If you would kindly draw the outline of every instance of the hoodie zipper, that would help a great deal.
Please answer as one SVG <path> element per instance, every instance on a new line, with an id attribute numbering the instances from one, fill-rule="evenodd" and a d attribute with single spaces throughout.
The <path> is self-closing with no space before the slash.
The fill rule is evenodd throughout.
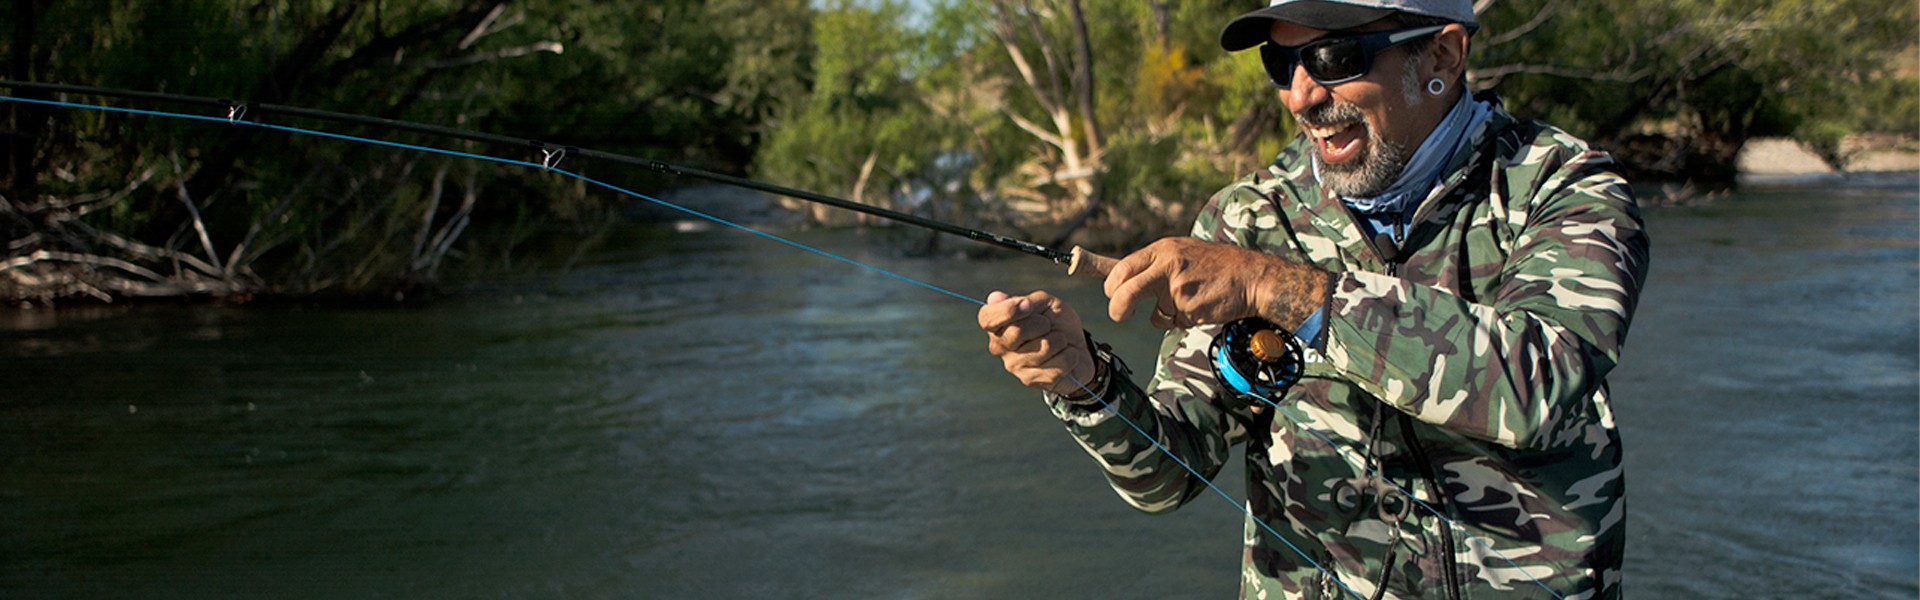
<path id="1" fill-rule="evenodd" d="M 1406 413 L 1398 411 L 1402 436 L 1436 505 L 1435 510 L 1441 510 L 1449 504 L 1442 492 L 1436 471 L 1426 455 L 1414 430 L 1412 417 Z M 1387 238 L 1384 245 L 1377 235 L 1369 245 L 1386 266 L 1388 276 L 1398 279 L 1401 265 L 1406 258 L 1402 245 L 1407 239 L 1406 224 L 1404 213 L 1395 215 L 1392 233 Z M 1448 519 L 1442 517 L 1439 528 L 1441 547 L 1446 550 L 1441 554 L 1443 583 L 1449 599 L 1458 600 L 1462 597 L 1457 576 L 1458 567 L 1454 539 Z"/>

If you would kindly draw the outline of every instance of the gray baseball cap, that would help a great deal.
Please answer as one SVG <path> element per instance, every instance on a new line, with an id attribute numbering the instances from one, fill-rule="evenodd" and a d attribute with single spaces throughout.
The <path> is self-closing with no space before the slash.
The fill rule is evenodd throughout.
<path id="1" fill-rule="evenodd" d="M 1222 32 L 1220 42 L 1227 51 L 1240 51 L 1267 42 L 1273 21 L 1282 20 L 1317 29 L 1332 31 L 1351 29 L 1379 20 L 1397 12 L 1442 18 L 1464 24 L 1471 30 L 1477 29 L 1472 0 L 1271 0 L 1270 6 L 1244 14 L 1230 21 Z"/>

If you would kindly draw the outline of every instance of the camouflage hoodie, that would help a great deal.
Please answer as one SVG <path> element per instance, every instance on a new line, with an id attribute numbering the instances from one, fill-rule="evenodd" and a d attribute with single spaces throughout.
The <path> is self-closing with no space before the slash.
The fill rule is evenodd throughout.
<path id="1" fill-rule="evenodd" d="M 1496 105 L 1491 118 L 1465 140 L 1436 188 L 1415 211 L 1398 264 L 1391 264 L 1369 245 L 1349 208 L 1318 186 L 1311 173 L 1310 144 L 1296 138 L 1269 168 L 1219 191 L 1198 217 L 1192 236 L 1229 242 L 1320 266 L 1337 274 L 1324 334 L 1308 347 L 1305 377 L 1277 403 L 1284 411 L 1255 414 L 1220 387 L 1204 356 L 1217 327 L 1171 331 L 1163 343 L 1154 378 L 1144 390 L 1121 376 L 1106 391 L 1113 410 L 1095 410 L 1049 397 L 1054 412 L 1097 460 L 1120 495 L 1142 512 L 1172 511 L 1207 488 L 1132 427 L 1136 424 L 1209 479 L 1226 463 L 1231 445 L 1245 442 L 1248 492 L 1242 592 L 1245 597 L 1524 598 L 1618 598 L 1625 518 L 1621 447 L 1603 379 L 1617 363 L 1648 264 L 1648 243 L 1632 193 L 1609 156 L 1544 123 L 1518 121 Z"/>

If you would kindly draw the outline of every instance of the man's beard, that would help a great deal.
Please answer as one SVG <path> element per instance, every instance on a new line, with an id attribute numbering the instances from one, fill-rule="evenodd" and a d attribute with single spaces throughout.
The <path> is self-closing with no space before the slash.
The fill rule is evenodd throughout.
<path id="1" fill-rule="evenodd" d="M 1296 122 L 1304 126 L 1328 125 L 1358 121 L 1365 130 L 1367 141 L 1361 155 L 1341 164 L 1322 163 L 1318 152 L 1314 153 L 1315 161 L 1319 163 L 1319 174 L 1322 184 L 1337 195 L 1345 197 L 1360 197 L 1376 195 L 1386 190 L 1396 181 L 1410 156 L 1404 146 L 1381 138 L 1377 129 L 1357 108 L 1349 104 L 1331 101 L 1296 115 Z"/>

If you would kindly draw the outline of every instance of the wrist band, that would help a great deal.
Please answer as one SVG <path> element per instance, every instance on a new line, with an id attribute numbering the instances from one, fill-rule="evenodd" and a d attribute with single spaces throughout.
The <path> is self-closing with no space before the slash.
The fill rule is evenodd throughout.
<path id="1" fill-rule="evenodd" d="M 1095 373 L 1091 381 L 1084 382 L 1083 389 L 1069 394 L 1056 394 L 1062 401 L 1076 405 L 1090 404 L 1104 394 L 1112 377 L 1114 356 L 1112 356 L 1110 346 L 1098 343 L 1087 332 L 1086 341 L 1095 363 Z"/>

